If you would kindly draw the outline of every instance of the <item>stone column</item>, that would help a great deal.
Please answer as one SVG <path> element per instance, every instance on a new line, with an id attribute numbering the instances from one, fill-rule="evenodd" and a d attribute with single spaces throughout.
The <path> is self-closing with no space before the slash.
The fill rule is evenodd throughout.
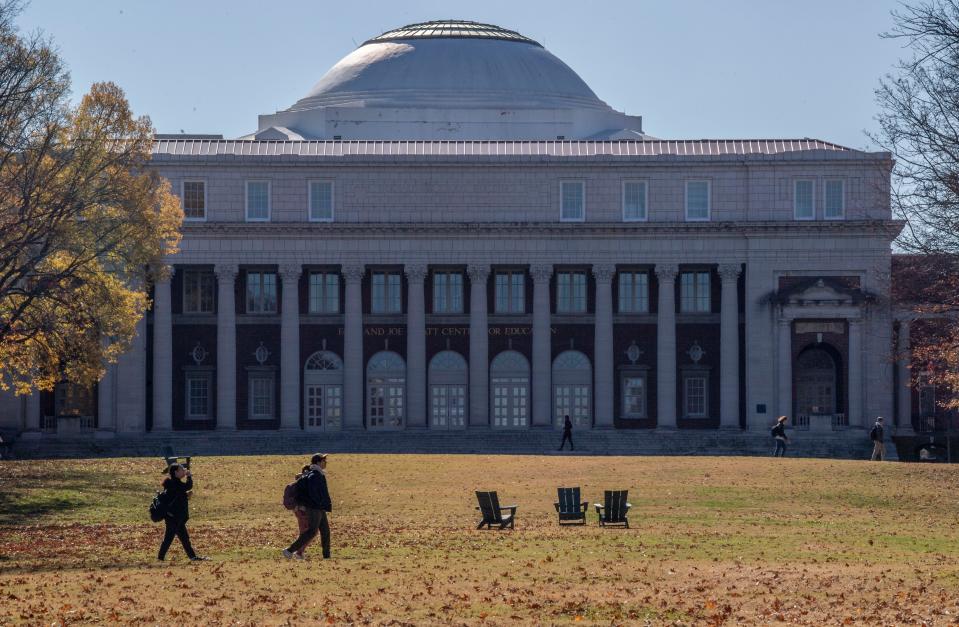
<path id="1" fill-rule="evenodd" d="M 778 321 L 778 389 L 779 415 L 787 415 L 792 422 L 797 418 L 792 415 L 792 319 L 782 317 Z"/>
<path id="2" fill-rule="evenodd" d="M 594 403 L 595 415 L 594 426 L 601 428 L 612 428 L 614 423 L 614 402 L 613 326 L 612 281 L 615 271 L 615 266 L 611 264 L 593 265 L 593 272 L 596 283 L 594 346 L 594 364 L 595 374 Z"/>
<path id="3" fill-rule="evenodd" d="M 658 281 L 657 350 L 657 429 L 675 429 L 677 425 L 677 412 L 676 331 L 675 302 L 675 281 L 679 267 L 675 264 L 658 264 L 655 269 Z"/>
<path id="4" fill-rule="evenodd" d="M 533 303 L 532 348 L 533 355 L 532 372 L 532 425 L 537 426 L 547 426 L 551 424 L 551 325 L 550 282 L 552 274 L 552 265 L 533 265 L 530 272 L 534 283 Z"/>
<path id="5" fill-rule="evenodd" d="M 24 432 L 19 437 L 26 439 L 37 439 L 41 437 L 41 411 L 40 392 L 36 391 L 25 398 Z"/>
<path id="6" fill-rule="evenodd" d="M 408 398 L 406 423 L 408 427 L 423 428 L 427 427 L 426 402 L 426 348 L 424 280 L 427 272 L 426 265 L 405 265 L 408 288 L 407 313 L 407 390 Z"/>
<path id="7" fill-rule="evenodd" d="M 116 364 L 107 364 L 104 375 L 98 383 L 98 403 L 97 430 L 94 437 L 112 437 L 117 430 L 116 419 L 115 396 Z"/>
<path id="8" fill-rule="evenodd" d="M 848 319 L 849 334 L 848 339 L 849 361 L 848 370 L 848 419 L 850 427 L 865 427 L 869 424 L 863 414 L 862 393 L 862 321 L 858 319 Z"/>
<path id="9" fill-rule="evenodd" d="M 364 374 L 363 345 L 362 281 L 366 270 L 362 265 L 350 265 L 342 268 L 345 285 L 344 334 L 344 405 L 343 424 L 345 429 L 363 429 Z"/>
<path id="10" fill-rule="evenodd" d="M 154 328 L 153 345 L 153 422 L 152 431 L 170 431 L 172 427 L 172 370 L 173 366 L 172 343 L 171 279 L 175 269 L 169 266 L 162 266 L 154 270 L 154 306 L 153 310 Z"/>
<path id="11" fill-rule="evenodd" d="M 489 399 L 488 374 L 489 367 L 488 346 L 488 318 L 487 287 L 490 270 L 488 265 L 480 265 L 470 264 L 467 270 L 470 281 L 470 316 L 469 375 L 470 387 L 469 391 L 470 407 L 469 426 L 490 426 L 488 403 Z"/>
<path id="12" fill-rule="evenodd" d="M 720 396 L 721 402 L 720 427 L 726 429 L 739 429 L 740 406 L 739 391 L 740 386 L 739 353 L 739 317 L 738 294 L 738 278 L 741 271 L 741 264 L 721 264 L 718 269 L 721 280 L 721 315 Z"/>
<path id="13" fill-rule="evenodd" d="M 300 430 L 300 348 L 299 325 L 299 280 L 302 270 L 299 264 L 283 265 L 280 269 L 282 282 L 281 331 L 281 360 L 280 369 L 281 402 L 280 427 L 285 430 Z"/>
<path id="14" fill-rule="evenodd" d="M 236 323 L 235 280 L 239 272 L 237 264 L 217 264 L 215 268 L 218 289 L 217 312 L 217 358 L 216 362 L 217 384 L 217 412 L 216 425 L 218 430 L 236 430 Z"/>
<path id="15" fill-rule="evenodd" d="M 903 435 L 912 435 L 914 431 L 912 420 L 912 395 L 911 374 L 910 319 L 900 320 L 899 331 L 897 338 L 897 359 L 898 397 L 897 401 L 898 415 L 897 433 Z"/>

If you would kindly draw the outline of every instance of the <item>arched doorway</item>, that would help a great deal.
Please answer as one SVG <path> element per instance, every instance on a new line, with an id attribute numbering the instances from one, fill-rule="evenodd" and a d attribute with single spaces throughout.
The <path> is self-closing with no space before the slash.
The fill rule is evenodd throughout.
<path id="1" fill-rule="evenodd" d="M 839 356 L 831 346 L 819 344 L 807 347 L 799 355 L 796 361 L 794 371 L 796 391 L 796 416 L 823 415 L 833 415 L 843 412 L 840 393 L 840 377 Z"/>
<path id="2" fill-rule="evenodd" d="M 552 366 L 553 398 L 553 422 L 560 429 L 564 424 L 564 416 L 569 415 L 575 428 L 590 428 L 592 424 L 591 410 L 592 390 L 592 370 L 589 358 L 580 351 L 566 350 L 554 359 Z"/>
<path id="3" fill-rule="evenodd" d="M 337 355 L 328 351 L 318 351 L 307 359 L 304 370 L 304 428 L 311 429 L 335 430 L 341 428 L 343 388 L 343 362 Z"/>
<path id="4" fill-rule="evenodd" d="M 381 351 L 371 357 L 367 366 L 367 426 L 372 429 L 398 429 L 403 427 L 405 419 L 405 394 L 406 372 L 405 360 L 397 353 L 390 351 Z"/>
<path id="5" fill-rule="evenodd" d="M 445 350 L 436 354 L 430 361 L 428 370 L 430 395 L 430 429 L 448 429 L 465 427 L 466 403 L 468 380 L 468 366 L 466 360 L 456 351 Z"/>
<path id="6" fill-rule="evenodd" d="M 497 428 L 526 428 L 529 423 L 529 403 L 530 369 L 528 360 L 521 354 L 515 351 L 507 350 L 497 355 L 492 361 L 490 367 L 490 388 L 492 415 L 492 427 Z"/>

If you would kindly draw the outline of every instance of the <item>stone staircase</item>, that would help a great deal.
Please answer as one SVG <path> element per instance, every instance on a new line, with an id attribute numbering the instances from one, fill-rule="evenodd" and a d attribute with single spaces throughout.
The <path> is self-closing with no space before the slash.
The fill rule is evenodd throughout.
<path id="1" fill-rule="evenodd" d="M 573 454 L 556 452 L 562 433 L 551 429 L 533 429 L 526 431 L 503 431 L 484 429 L 461 431 L 410 430 L 389 432 L 349 431 L 328 433 L 296 431 L 241 431 L 229 433 L 204 431 L 118 435 L 112 438 L 96 438 L 92 436 L 50 437 L 16 440 L 12 455 L 19 459 L 158 456 L 167 444 L 180 455 L 246 455 L 307 454 L 315 452 L 400 454 L 407 453 L 452 454 Z M 574 433 L 577 455 L 674 455 L 769 456 L 775 446 L 767 432 L 721 431 L 593 430 Z M 868 460 L 872 447 L 864 431 L 854 431 L 817 434 L 792 431 L 788 456 Z M 891 442 L 887 448 L 894 459 L 895 447 Z"/>

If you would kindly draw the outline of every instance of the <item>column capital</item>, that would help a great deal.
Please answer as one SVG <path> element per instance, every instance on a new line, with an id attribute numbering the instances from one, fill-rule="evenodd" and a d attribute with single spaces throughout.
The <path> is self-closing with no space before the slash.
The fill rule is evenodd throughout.
<path id="1" fill-rule="evenodd" d="M 279 273 L 284 283 L 294 283 L 298 281 L 300 276 L 302 273 L 302 266 L 299 264 L 284 264 L 279 267 Z"/>
<path id="2" fill-rule="evenodd" d="M 239 272 L 238 264 L 217 264 L 213 269 L 218 280 L 231 282 L 235 280 Z"/>
<path id="3" fill-rule="evenodd" d="M 718 273 L 723 282 L 736 282 L 741 272 L 741 264 L 737 263 L 722 263 L 724 264 L 719 264 Z"/>
<path id="4" fill-rule="evenodd" d="M 596 264 L 592 266 L 592 272 L 595 278 L 598 283 L 610 283 L 615 273 L 616 269 L 615 265 L 611 264 Z"/>
<path id="5" fill-rule="evenodd" d="M 481 283 L 487 281 L 490 273 L 490 266 L 487 264 L 469 264 L 467 267 L 467 273 L 471 282 L 477 282 Z"/>
<path id="6" fill-rule="evenodd" d="M 354 283 L 360 283 L 365 275 L 365 266 L 354 264 L 352 265 L 343 265 L 341 268 L 341 272 L 347 284 Z"/>
<path id="7" fill-rule="evenodd" d="M 407 277 L 407 280 L 411 283 L 422 283 L 424 280 L 427 273 L 427 266 L 424 264 L 406 264 L 404 267 L 404 271 Z"/>
<path id="8" fill-rule="evenodd" d="M 548 282 L 552 276 L 553 272 L 553 266 L 550 264 L 535 264 L 530 266 L 530 274 L 533 278 L 535 282 Z"/>
<path id="9" fill-rule="evenodd" d="M 654 271 L 660 281 L 671 281 L 675 279 L 679 271 L 677 264 L 656 264 Z"/>
<path id="10" fill-rule="evenodd" d="M 150 274 L 155 284 L 156 283 L 166 283 L 170 282 L 176 271 L 175 267 L 170 264 L 162 264 L 151 265 Z"/>

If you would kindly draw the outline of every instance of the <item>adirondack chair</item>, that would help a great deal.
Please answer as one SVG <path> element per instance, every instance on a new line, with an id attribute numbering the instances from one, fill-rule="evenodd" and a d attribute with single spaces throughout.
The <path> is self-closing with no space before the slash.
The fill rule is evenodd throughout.
<path id="1" fill-rule="evenodd" d="M 559 519 L 559 525 L 565 523 L 586 525 L 586 514 L 588 507 L 588 502 L 584 501 L 580 501 L 580 487 L 574 487 L 572 488 L 558 488 L 558 501 L 554 503 Z"/>
<path id="2" fill-rule="evenodd" d="M 476 491 L 476 495 L 479 505 L 476 509 L 481 511 L 482 519 L 476 529 L 481 529 L 485 524 L 489 530 L 494 525 L 498 525 L 500 529 L 505 529 L 507 526 L 513 530 L 516 511 L 518 506 L 512 505 L 501 507 L 498 500 L 497 493 L 494 491 L 486 492 Z M 503 515 L 505 510 L 509 510 L 509 514 Z"/>
<path id="3" fill-rule="evenodd" d="M 172 446 L 168 445 L 164 447 L 163 454 L 163 458 L 167 466 L 176 463 L 183 463 L 186 467 L 190 467 L 191 456 L 180 456 L 174 455 Z"/>
<path id="4" fill-rule="evenodd" d="M 627 517 L 631 504 L 627 502 L 628 490 L 608 490 L 604 492 L 604 504 L 596 503 L 595 506 L 599 519 L 600 526 L 604 526 L 612 524 L 622 524 L 629 529 L 629 525 Z"/>

